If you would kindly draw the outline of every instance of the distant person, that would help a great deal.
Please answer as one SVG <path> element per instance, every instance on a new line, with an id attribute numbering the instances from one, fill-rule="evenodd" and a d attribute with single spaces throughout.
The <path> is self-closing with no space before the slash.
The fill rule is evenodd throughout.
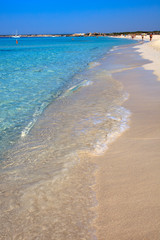
<path id="1" fill-rule="evenodd" d="M 142 42 L 144 39 L 144 35 L 142 33 L 141 38 L 142 36 Z"/>
<path id="2" fill-rule="evenodd" d="M 153 36 L 152 32 L 151 34 L 150 32 L 150 42 L 152 40 Z"/>

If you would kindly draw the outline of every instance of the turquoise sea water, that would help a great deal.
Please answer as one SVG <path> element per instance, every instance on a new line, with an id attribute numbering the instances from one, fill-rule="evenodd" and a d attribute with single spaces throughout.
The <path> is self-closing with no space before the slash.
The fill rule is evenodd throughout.
<path id="1" fill-rule="evenodd" d="M 0 239 L 47 240 L 96 240 L 95 233 L 92 222 L 96 215 L 92 208 L 97 204 L 96 197 L 92 187 L 95 182 L 94 172 L 97 167 L 96 156 L 104 153 L 108 147 L 123 131 L 127 129 L 130 112 L 122 106 L 128 95 L 124 92 L 122 84 L 114 79 L 114 72 L 119 72 L 134 66 L 129 62 L 123 66 L 120 60 L 123 53 L 124 44 L 134 43 L 134 41 L 122 39 L 86 37 L 78 38 L 62 37 L 60 38 L 20 38 L 17 45 L 14 39 L 0 39 L 0 146 L 1 161 L 0 168 Z"/>
<path id="2" fill-rule="evenodd" d="M 58 97 L 66 90 L 77 83 L 80 79 L 73 80 L 74 75 L 83 71 L 89 63 L 95 61 L 100 58 L 111 48 L 116 45 L 124 44 L 129 42 L 128 40 L 114 39 L 103 37 L 97 38 L 91 37 L 89 38 L 78 38 L 63 37 L 59 38 L 22 38 L 18 39 L 18 44 L 16 44 L 15 39 L 10 38 L 8 39 L 4 38 L 0 39 L 0 122 L 0 151 L 1 153 L 14 144 L 19 138 L 27 133 L 36 121 L 39 116 L 50 102 L 54 101 Z"/>

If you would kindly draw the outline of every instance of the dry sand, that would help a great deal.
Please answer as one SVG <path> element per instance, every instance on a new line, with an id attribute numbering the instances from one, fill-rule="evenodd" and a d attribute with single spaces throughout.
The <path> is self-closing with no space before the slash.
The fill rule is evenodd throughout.
<path id="1" fill-rule="evenodd" d="M 128 34 L 129 35 L 124 35 L 112 36 L 109 37 L 120 38 L 132 39 L 132 35 Z M 150 35 L 144 35 L 144 40 L 143 38 L 144 42 L 146 41 L 149 42 L 150 40 Z M 142 36 L 140 35 L 134 35 L 134 40 L 142 40 Z M 158 40 L 160 39 L 160 35 L 153 35 L 153 40 L 151 41 Z"/>
<path id="2" fill-rule="evenodd" d="M 159 35 L 159 39 L 157 35 L 157 37 L 156 40 L 154 36 L 154 38 L 151 42 L 141 45 L 139 49 L 138 48 L 138 52 L 140 52 L 143 58 L 149 59 L 153 62 L 148 64 L 147 64 L 143 67 L 148 70 L 152 70 L 154 73 L 154 74 L 158 76 L 158 80 L 160 80 L 160 37 Z"/>
<path id="3" fill-rule="evenodd" d="M 122 82 L 124 88 L 130 95 L 129 99 L 125 102 L 124 106 L 132 112 L 129 129 L 111 145 L 106 153 L 98 159 L 99 170 L 96 176 L 96 184 L 95 188 L 99 205 L 97 207 L 97 217 L 96 222 L 97 236 L 98 240 L 160 240 L 160 83 L 152 71 L 144 70 L 143 66 L 149 66 L 139 55 L 135 48 L 128 48 L 119 50 L 119 54 L 116 54 L 116 63 L 120 62 L 125 64 L 132 63 L 133 69 L 113 74 L 114 78 Z M 136 61 L 138 66 L 135 69 Z M 142 54 L 148 54 L 149 59 L 149 52 Z M 145 51 L 147 47 L 142 50 Z"/>

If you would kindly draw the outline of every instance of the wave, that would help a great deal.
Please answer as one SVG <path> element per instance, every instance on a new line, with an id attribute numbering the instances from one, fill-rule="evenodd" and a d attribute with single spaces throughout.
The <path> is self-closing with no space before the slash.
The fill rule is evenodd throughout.
<path id="1" fill-rule="evenodd" d="M 27 136 L 25 135 L 29 135 L 28 134 L 33 127 L 37 121 L 39 117 L 47 106 L 48 106 L 49 103 L 43 103 L 40 107 L 36 109 L 33 115 L 33 118 L 32 119 L 28 124 L 22 131 L 21 134 L 21 138 L 23 138 Z"/>
<path id="2" fill-rule="evenodd" d="M 90 62 L 88 65 L 90 66 L 87 68 L 91 69 L 100 65 L 102 64 L 99 62 Z"/>
<path id="3" fill-rule="evenodd" d="M 129 125 L 128 125 L 131 114 L 131 112 L 123 107 L 121 106 L 117 108 L 115 112 L 112 112 L 107 114 L 107 118 L 112 120 L 115 122 L 112 128 L 110 129 L 106 129 L 106 132 L 107 136 L 102 137 L 101 140 L 97 140 L 96 144 L 94 146 L 94 154 L 97 155 L 101 155 L 107 150 L 109 145 L 115 141 L 119 136 L 129 128 Z"/>

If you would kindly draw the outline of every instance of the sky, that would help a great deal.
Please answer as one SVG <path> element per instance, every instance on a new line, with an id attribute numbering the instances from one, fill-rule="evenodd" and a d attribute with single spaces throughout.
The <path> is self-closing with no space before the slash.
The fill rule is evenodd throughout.
<path id="1" fill-rule="evenodd" d="M 160 30 L 160 0 L 136 0 L 132 1 L 128 0 L 79 0 L 81 1 L 73 0 L 33 0 L 1 0 L 0 9 L 0 35 L 15 34 L 17 30 L 19 34 L 49 34 L 76 33 L 99 32 L 109 33 L 110 32 L 135 31 L 147 31 Z"/>

